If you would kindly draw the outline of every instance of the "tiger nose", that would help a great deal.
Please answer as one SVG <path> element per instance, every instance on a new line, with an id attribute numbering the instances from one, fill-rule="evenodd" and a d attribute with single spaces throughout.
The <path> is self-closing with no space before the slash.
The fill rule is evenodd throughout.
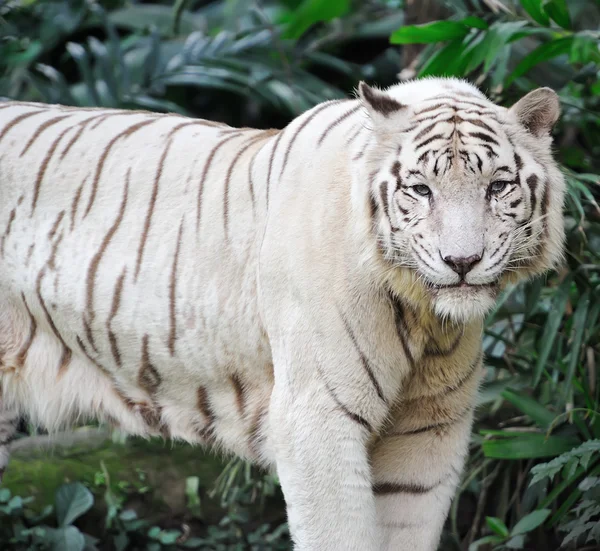
<path id="1" fill-rule="evenodd" d="M 452 270 L 456 272 L 461 278 L 462 281 L 468 272 L 472 270 L 475 265 L 481 260 L 481 255 L 472 255 L 468 257 L 461 257 L 447 256 L 443 257 L 444 262 L 450 266 Z"/>

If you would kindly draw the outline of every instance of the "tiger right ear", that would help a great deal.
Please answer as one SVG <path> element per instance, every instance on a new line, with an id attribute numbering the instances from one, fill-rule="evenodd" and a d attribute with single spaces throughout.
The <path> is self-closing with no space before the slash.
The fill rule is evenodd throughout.
<path id="1" fill-rule="evenodd" d="M 510 108 L 509 112 L 514 113 L 519 122 L 536 137 L 541 137 L 549 134 L 552 128 L 558 119 L 560 114 L 560 104 L 557 94 L 551 89 L 547 87 L 543 87 L 532 91 L 526 95 Z"/>
<path id="2" fill-rule="evenodd" d="M 370 87 L 364 81 L 360 81 L 358 88 L 359 95 L 370 116 L 376 131 L 385 133 L 388 132 L 398 131 L 400 122 L 405 118 L 407 111 L 407 107 L 383 91 Z"/>

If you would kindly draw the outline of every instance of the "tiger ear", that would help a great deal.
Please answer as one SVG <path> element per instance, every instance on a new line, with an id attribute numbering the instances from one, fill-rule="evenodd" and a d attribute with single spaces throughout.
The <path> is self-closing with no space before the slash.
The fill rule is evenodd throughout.
<path id="1" fill-rule="evenodd" d="M 513 113 L 521 124 L 531 133 L 538 138 L 549 134 L 552 128 L 558 119 L 560 114 L 560 104 L 557 94 L 551 89 L 547 87 L 543 87 L 532 91 L 522 98 L 510 108 L 509 112 Z"/>
<path id="2" fill-rule="evenodd" d="M 369 86 L 362 80 L 358 87 L 359 96 L 367 110 L 372 121 L 376 132 L 396 132 L 401 128 L 400 123 L 405 119 L 408 110 L 406 106 L 402 104 L 385 92 Z"/>

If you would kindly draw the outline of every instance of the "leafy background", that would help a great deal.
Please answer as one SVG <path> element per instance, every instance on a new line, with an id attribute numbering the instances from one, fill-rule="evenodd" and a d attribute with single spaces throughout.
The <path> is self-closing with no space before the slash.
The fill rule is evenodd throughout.
<path id="1" fill-rule="evenodd" d="M 441 550 L 534 549 L 598 549 L 600 545 L 600 438 L 598 360 L 600 349 L 600 185 L 600 4 L 599 0 L 408 0 L 187 0 L 143 2 L 116 0 L 0 1 L 0 96 L 35 101 L 169 111 L 246 126 L 282 127 L 298 114 L 321 101 L 350 94 L 360 79 L 386 86 L 413 76 L 450 75 L 465 77 L 479 85 L 494 101 L 508 105 L 536 86 L 550 86 L 560 94 L 563 116 L 555 131 L 555 148 L 568 182 L 566 205 L 568 245 L 564 265 L 554 274 L 508 289 L 487 321 L 485 343 L 487 377 L 481 393 L 468 463 L 445 529 Z M 83 427 L 72 435 L 61 435 L 49 449 L 47 437 L 24 424 L 0 497 L 0 548 L 5 549 L 204 549 L 209 550 L 290 549 L 282 498 L 277 480 L 235 460 L 228 463 L 190 447 L 128 439 L 97 427 Z"/>

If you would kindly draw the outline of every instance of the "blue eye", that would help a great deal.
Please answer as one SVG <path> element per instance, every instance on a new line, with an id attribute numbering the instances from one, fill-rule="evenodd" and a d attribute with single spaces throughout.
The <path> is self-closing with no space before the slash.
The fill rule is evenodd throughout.
<path id="1" fill-rule="evenodd" d="M 428 186 L 420 184 L 421 185 L 416 185 L 411 187 L 418 195 L 425 196 L 429 196 L 432 194 L 431 190 Z"/>
<path id="2" fill-rule="evenodd" d="M 498 194 L 505 190 L 510 183 L 509 181 L 504 181 L 498 180 L 500 181 L 495 181 L 490 184 L 488 189 L 489 193 L 494 194 Z"/>

